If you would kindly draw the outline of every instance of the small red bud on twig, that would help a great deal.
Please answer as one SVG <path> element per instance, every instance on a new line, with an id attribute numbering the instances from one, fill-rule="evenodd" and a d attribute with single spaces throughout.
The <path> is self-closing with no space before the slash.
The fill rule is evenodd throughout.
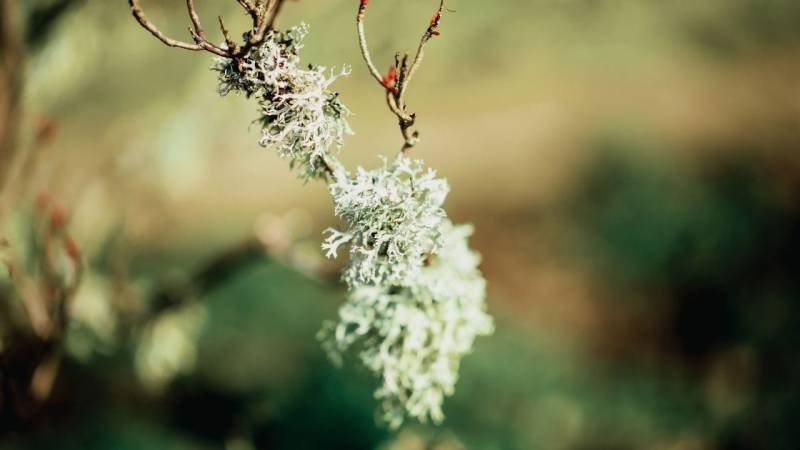
<path id="1" fill-rule="evenodd" d="M 429 31 L 432 36 L 439 36 L 441 33 L 437 30 L 439 23 L 441 19 L 441 11 L 437 10 L 432 17 L 430 23 L 429 27 Z"/>
<path id="2" fill-rule="evenodd" d="M 393 64 L 389 68 L 388 73 L 383 77 L 382 82 L 385 87 L 389 90 L 395 91 L 396 87 L 397 69 Z"/>

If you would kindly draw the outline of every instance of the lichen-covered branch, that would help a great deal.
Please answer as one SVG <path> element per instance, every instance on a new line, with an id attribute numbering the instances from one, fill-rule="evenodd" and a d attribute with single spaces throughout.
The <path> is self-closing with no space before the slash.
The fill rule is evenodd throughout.
<path id="1" fill-rule="evenodd" d="M 220 94 L 240 93 L 256 100 L 260 113 L 261 134 L 260 145 L 276 150 L 279 155 L 290 162 L 290 167 L 299 169 L 300 178 L 329 180 L 336 177 L 338 163 L 333 156 L 334 152 L 342 147 L 345 134 L 352 133 L 346 119 L 350 112 L 330 86 L 337 78 L 348 73 L 347 69 L 334 72 L 323 67 L 302 64 L 298 54 L 307 31 L 308 26 L 298 26 L 283 32 L 271 31 L 262 45 L 253 49 L 240 60 L 221 58 L 213 68 L 219 72 L 220 84 L 218 90 Z"/>
<path id="2" fill-rule="evenodd" d="M 360 167 L 351 173 L 335 158 L 345 135 L 351 132 L 346 119 L 350 113 L 330 86 L 334 80 L 350 70 L 334 71 L 300 61 L 299 52 L 308 27 L 304 24 L 281 31 L 274 30 L 274 22 L 285 0 L 237 0 L 253 19 L 253 27 L 245 36 L 243 46 L 235 45 L 221 17 L 219 23 L 227 46 L 212 68 L 219 72 L 219 94 L 241 94 L 255 101 L 259 109 L 260 145 L 273 149 L 305 180 L 318 179 L 327 182 L 337 216 L 344 222 L 340 229 L 328 229 L 322 247 L 328 258 L 335 258 L 345 249 L 349 259 L 341 276 L 347 287 L 347 302 L 340 308 L 338 321 L 326 323 L 320 334 L 324 347 L 335 361 L 354 350 L 363 364 L 383 382 L 375 394 L 381 403 L 382 418 L 392 427 L 398 427 L 406 417 L 439 423 L 443 418 L 442 403 L 454 390 L 461 358 L 471 350 L 474 338 L 493 332 L 492 318 L 485 311 L 485 281 L 478 267 L 481 258 L 467 246 L 472 227 L 452 224 L 443 207 L 450 186 L 422 161 L 410 159 L 406 153 L 420 140 L 414 128 L 416 116 L 407 109 L 405 98 L 409 84 L 422 64 L 426 44 L 436 35 L 446 1 L 441 0 L 423 35 L 413 58 L 398 54 L 385 76 L 378 70 L 370 53 L 364 23 L 369 0 L 360 0 L 356 22 L 359 46 L 369 73 L 385 92 L 387 106 L 398 119 L 403 139 L 402 151 L 391 161 L 384 159 L 382 167 L 371 170 Z M 189 0 L 192 36 L 198 46 L 207 38 Z"/>

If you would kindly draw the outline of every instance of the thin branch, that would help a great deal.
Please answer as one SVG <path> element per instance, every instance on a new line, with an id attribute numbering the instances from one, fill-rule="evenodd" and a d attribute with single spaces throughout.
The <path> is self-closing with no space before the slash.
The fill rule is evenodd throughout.
<path id="1" fill-rule="evenodd" d="M 260 8 L 258 25 L 255 28 L 247 41 L 253 46 L 257 46 L 262 42 L 267 32 L 270 20 L 267 20 L 267 17 L 273 14 L 275 8 L 279 0 L 269 0 L 265 2 L 262 0 L 258 2 L 258 8 Z"/>
<path id="2" fill-rule="evenodd" d="M 238 49 L 237 45 L 230 35 L 228 30 L 225 25 L 224 20 L 222 16 L 218 16 L 218 18 L 220 29 L 224 37 L 226 44 L 228 52 L 233 52 L 235 53 Z"/>
<path id="3" fill-rule="evenodd" d="M 413 121 L 413 117 L 407 114 L 399 108 L 397 104 L 397 100 L 393 91 L 388 89 L 387 88 L 386 93 L 387 103 L 390 109 L 400 120 L 405 121 Z"/>
<path id="4" fill-rule="evenodd" d="M 338 167 L 338 162 L 334 158 L 334 163 L 333 163 L 323 156 L 322 158 L 322 163 L 326 174 L 330 176 L 333 181 L 336 181 L 337 175 L 337 169 L 340 169 L 340 167 L 333 168 L 333 164 L 337 164 Z M 327 178 L 325 181 L 328 182 Z"/>
<path id="5" fill-rule="evenodd" d="M 134 17 L 139 23 L 143 27 L 147 30 L 154 36 L 167 46 L 189 50 L 196 51 L 204 50 L 204 48 L 197 44 L 191 44 L 173 39 L 168 37 L 159 30 L 147 17 L 139 4 L 138 0 L 129 0 L 131 11 Z"/>
<path id="6" fill-rule="evenodd" d="M 286 0 L 237 0 L 238 4 L 249 14 L 253 21 L 252 29 L 247 33 L 247 37 L 243 45 L 238 46 L 232 38 L 221 17 L 219 19 L 220 29 L 225 39 L 225 48 L 212 44 L 208 39 L 196 9 L 194 0 L 186 0 L 188 14 L 192 25 L 188 30 L 195 43 L 184 42 L 170 38 L 160 30 L 147 18 L 138 0 L 128 0 L 133 15 L 140 25 L 167 46 L 195 51 L 204 50 L 222 57 L 233 59 L 240 63 L 248 54 L 251 49 L 262 44 L 274 26 L 276 19 Z"/>
<path id="7" fill-rule="evenodd" d="M 372 76 L 381 86 L 385 87 L 381 73 L 376 67 L 372 60 L 370 52 L 368 48 L 364 26 L 364 21 L 368 0 L 361 0 L 357 15 L 357 30 L 360 48 L 363 57 Z"/>
<path id="8" fill-rule="evenodd" d="M 225 58 L 230 58 L 230 52 L 215 45 L 210 43 L 206 40 L 190 27 L 188 28 L 189 32 L 200 47 L 209 52 Z"/>
<path id="9" fill-rule="evenodd" d="M 194 0 L 186 0 L 188 12 L 196 34 L 204 41 L 207 41 L 207 39 L 203 28 L 201 24 L 199 16 L 194 5 Z"/>
<path id="10" fill-rule="evenodd" d="M 259 17 L 258 10 L 254 4 L 249 0 L 237 0 L 238 3 L 244 8 L 247 13 L 252 19 L 254 28 L 257 27 Z"/>
<path id="11" fill-rule="evenodd" d="M 423 60 L 425 47 L 432 37 L 439 34 L 438 29 L 442 14 L 445 9 L 445 0 L 440 0 L 439 5 L 419 43 L 413 62 L 409 66 L 407 53 L 401 60 L 399 53 L 395 57 L 395 65 L 391 66 L 388 74 L 383 76 L 374 63 L 368 45 L 364 25 L 364 21 L 369 0 L 360 0 L 356 20 L 358 38 L 361 52 L 370 74 L 386 91 L 387 104 L 392 112 L 397 116 L 404 144 L 400 152 L 404 153 L 419 142 L 419 133 L 410 129 L 414 126 L 416 117 L 414 113 L 408 113 L 405 101 L 405 96 L 409 82 L 415 75 Z"/>
<path id="12" fill-rule="evenodd" d="M 255 13 L 256 11 L 254 4 L 249 0 L 237 0 L 238 3 L 249 13 Z"/>
<path id="13" fill-rule="evenodd" d="M 408 85 L 420 66 L 424 56 L 425 47 L 432 37 L 439 34 L 438 28 L 445 6 L 445 0 L 440 0 L 440 4 L 438 9 L 434 14 L 429 25 L 421 39 L 413 62 L 407 73 L 404 77 L 399 89 L 400 91 L 398 96 L 402 103 Z"/>
<path id="14" fill-rule="evenodd" d="M 285 0 L 277 0 L 273 11 L 270 18 L 268 25 L 268 30 L 275 30 L 275 23 L 277 18 L 280 13 L 285 2 Z"/>
<path id="15" fill-rule="evenodd" d="M 235 58 L 241 58 L 247 55 L 251 49 L 262 44 L 266 36 L 270 20 L 267 20 L 267 16 L 272 13 L 278 0 L 268 0 L 265 6 L 264 0 L 259 0 L 256 5 L 258 12 L 258 18 L 245 43 L 233 56 Z"/>
<path id="16" fill-rule="evenodd" d="M 196 43 L 209 52 L 222 56 L 226 56 L 230 54 L 230 50 L 223 49 L 209 42 L 202 25 L 194 4 L 194 0 L 186 0 L 188 12 L 193 26 L 189 31 Z M 226 31 L 223 25 L 223 33 L 227 39 Z"/>

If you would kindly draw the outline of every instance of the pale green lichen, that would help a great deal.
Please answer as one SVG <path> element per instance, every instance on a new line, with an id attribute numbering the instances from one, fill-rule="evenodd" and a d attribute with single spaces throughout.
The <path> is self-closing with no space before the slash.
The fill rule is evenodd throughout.
<path id="1" fill-rule="evenodd" d="M 328 169 L 326 162 L 333 150 L 339 150 L 343 144 L 344 135 L 352 133 L 346 118 L 350 113 L 329 86 L 339 77 L 350 73 L 346 68 L 337 73 L 320 66 L 309 65 L 302 68 L 298 53 L 309 28 L 303 24 L 283 32 L 271 31 L 263 44 L 250 50 L 248 54 L 241 62 L 219 57 L 213 69 L 219 72 L 219 93 L 223 96 L 233 92 L 255 98 L 259 105 L 261 132 L 260 145 L 275 149 L 281 157 L 289 160 L 292 167 L 300 168 L 300 177 L 306 179 L 324 177 Z"/>
<path id="2" fill-rule="evenodd" d="M 442 207 L 449 190 L 448 183 L 420 161 L 410 159 L 403 154 L 373 170 L 358 168 L 353 175 L 344 170 L 331 153 L 342 146 L 344 135 L 351 132 L 345 117 L 350 113 L 329 88 L 332 82 L 347 71 L 335 74 L 322 67 L 301 67 L 298 55 L 308 28 L 304 24 L 284 32 L 271 32 L 265 41 L 241 60 L 219 59 L 214 67 L 219 73 L 219 94 L 240 93 L 256 100 L 260 108 L 261 146 L 273 148 L 299 170 L 301 178 L 327 178 L 337 215 L 345 226 L 340 230 L 330 228 L 322 246 L 328 258 L 335 258 L 343 248 L 350 256 L 341 277 L 348 287 L 347 301 L 339 310 L 339 322 L 327 322 L 319 334 L 330 357 L 339 362 L 352 351 L 381 381 L 375 395 L 380 402 L 380 418 L 391 427 L 398 428 L 407 417 L 439 423 L 443 418 L 442 405 L 445 397 L 453 394 L 461 358 L 471 351 L 475 337 L 493 332 L 493 321 L 485 310 L 485 281 L 478 268 L 481 257 L 467 246 L 472 226 L 453 226 Z"/>
<path id="3" fill-rule="evenodd" d="M 485 281 L 478 268 L 480 256 L 468 247 L 467 240 L 473 229 L 469 225 L 456 226 L 445 219 L 440 227 L 442 245 L 435 259 L 415 273 L 404 285 L 383 284 L 358 286 L 349 293 L 347 302 L 339 309 L 339 323 L 327 322 L 319 334 L 331 359 L 340 363 L 346 351 L 355 351 L 363 364 L 382 381 L 374 396 L 381 402 L 380 418 L 395 429 L 407 416 L 424 422 L 428 420 L 438 423 L 443 419 L 442 404 L 445 397 L 453 394 L 461 358 L 471 351 L 476 336 L 491 334 L 494 323 L 485 310 Z"/>
<path id="4" fill-rule="evenodd" d="M 351 289 L 365 285 L 402 284 L 416 275 L 429 255 L 436 253 L 441 245 L 441 224 L 447 215 L 441 207 L 450 189 L 445 179 L 437 178 L 434 170 L 424 168 L 422 162 L 400 155 L 390 163 L 384 161 L 383 167 L 369 171 L 359 167 L 354 176 L 339 176 L 329 185 L 335 208 L 335 214 L 343 220 L 346 226 L 344 230 L 327 229 L 328 236 L 322 246 L 328 257 L 336 257 L 339 247 L 346 246 L 349 250 L 349 261 L 341 276 Z"/>

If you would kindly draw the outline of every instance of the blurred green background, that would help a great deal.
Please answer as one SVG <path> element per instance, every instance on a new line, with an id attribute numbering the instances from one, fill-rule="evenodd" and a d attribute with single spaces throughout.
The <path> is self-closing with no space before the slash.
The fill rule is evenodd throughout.
<path id="1" fill-rule="evenodd" d="M 497 333 L 478 340 L 474 353 L 465 358 L 456 394 L 445 403 L 446 422 L 439 428 L 410 423 L 394 434 L 374 424 L 374 380 L 357 368 L 334 369 L 314 338 L 323 319 L 332 318 L 343 297 L 335 263 L 322 260 L 320 231 L 336 224 L 324 184 L 301 184 L 273 152 L 258 148 L 255 105 L 243 98 L 219 98 L 209 55 L 165 48 L 132 21 L 125 1 L 22 0 L 17 4 L 25 46 L 25 70 L 18 152 L 36 151 L 36 162 L 13 209 L 2 216 L 6 236 L 26 235 L 36 195 L 56 199 L 70 214 L 70 228 L 88 268 L 71 305 L 62 361 L 48 398 L 26 413 L 0 415 L 0 448 L 119 449 L 159 448 L 294 449 L 798 449 L 800 283 L 800 2 L 789 0 L 705 0 L 701 2 L 638 0 L 453 0 L 409 94 L 423 141 L 413 152 L 452 183 L 447 209 L 455 221 L 476 223 L 475 248 L 481 252 Z M 394 119 L 361 62 L 354 31 L 355 0 L 305 0 L 287 3 L 278 26 L 307 22 L 312 28 L 301 57 L 326 66 L 352 65 L 353 74 L 334 85 L 355 115 L 342 160 L 351 167 L 377 165 L 377 155 L 393 155 L 402 144 Z M 435 6 L 433 0 L 374 0 L 366 27 L 378 65 L 388 67 L 395 50 L 413 50 Z M 182 1 L 142 1 L 151 19 L 172 36 L 185 38 L 187 22 Z M 208 28 L 218 13 L 236 30 L 247 23 L 234 1 L 197 1 Z M 3 278 L 0 302 L 15 302 L 13 290 Z M 2 337 L 0 354 L 12 352 L 12 341 Z"/>

